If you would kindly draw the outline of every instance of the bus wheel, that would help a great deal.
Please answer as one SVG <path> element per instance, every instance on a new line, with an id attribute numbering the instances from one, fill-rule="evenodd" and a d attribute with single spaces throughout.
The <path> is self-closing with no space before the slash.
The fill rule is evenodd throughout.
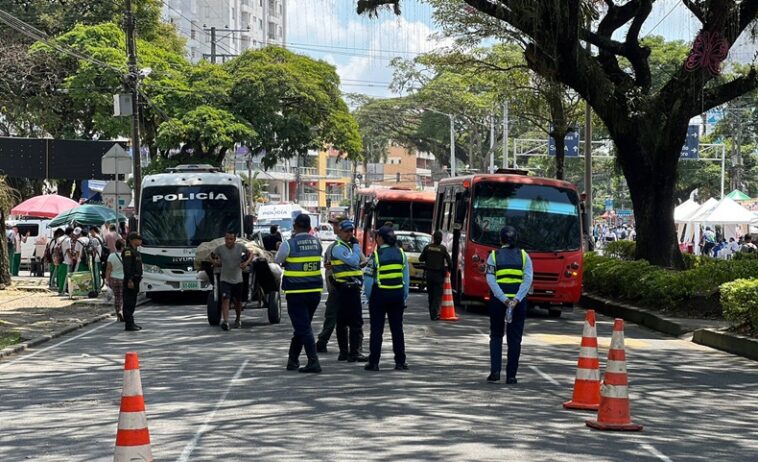
<path id="1" fill-rule="evenodd" d="M 220 325 L 221 313 L 220 305 L 214 298 L 213 290 L 208 294 L 207 303 L 207 316 L 208 322 L 210 326 L 216 326 Z"/>
<path id="2" fill-rule="evenodd" d="M 561 317 L 562 313 L 562 310 L 559 308 L 550 308 L 549 307 L 548 312 L 549 317 L 553 318 L 557 318 Z"/>
<path id="3" fill-rule="evenodd" d="M 266 304 L 268 312 L 268 319 L 271 324 L 276 324 L 280 323 L 281 319 L 281 297 L 279 292 L 275 291 L 268 294 Z"/>

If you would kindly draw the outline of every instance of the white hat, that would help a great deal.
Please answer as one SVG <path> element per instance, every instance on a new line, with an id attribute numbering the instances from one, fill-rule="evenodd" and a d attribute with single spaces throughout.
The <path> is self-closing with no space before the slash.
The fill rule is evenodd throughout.
<path id="1" fill-rule="evenodd" d="M 76 235 L 80 235 L 82 231 L 83 230 L 79 227 L 76 227 L 73 231 L 74 234 Z"/>

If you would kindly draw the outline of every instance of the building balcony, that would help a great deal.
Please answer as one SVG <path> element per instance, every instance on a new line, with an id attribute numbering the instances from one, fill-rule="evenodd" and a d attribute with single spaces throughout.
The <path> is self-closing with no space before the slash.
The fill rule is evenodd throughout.
<path id="1" fill-rule="evenodd" d="M 306 207 L 319 207 L 319 193 L 303 193 L 300 198 L 299 205 Z"/>
<path id="2" fill-rule="evenodd" d="M 300 167 L 300 174 L 303 176 L 313 177 L 317 177 L 319 176 L 318 172 L 318 168 L 314 167 Z M 293 167 L 293 169 L 295 168 L 297 167 Z"/>
<path id="3" fill-rule="evenodd" d="M 416 168 L 416 174 L 420 176 L 431 177 L 432 173 L 432 170 L 427 168 Z"/>
<path id="4" fill-rule="evenodd" d="M 344 198 L 345 200 L 345 195 L 342 193 L 328 193 L 330 194 L 326 194 L 326 198 L 332 202 L 332 205 L 338 205 Z"/>
<path id="5" fill-rule="evenodd" d="M 352 175 L 352 171 L 349 169 L 327 168 L 326 173 L 327 177 L 336 178 L 350 178 Z"/>

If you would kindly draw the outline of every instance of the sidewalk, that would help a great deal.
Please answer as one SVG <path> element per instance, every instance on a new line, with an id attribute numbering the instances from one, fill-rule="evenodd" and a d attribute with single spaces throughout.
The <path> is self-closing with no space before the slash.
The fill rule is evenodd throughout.
<path id="1" fill-rule="evenodd" d="M 639 307 L 615 300 L 609 299 L 590 292 L 584 292 L 581 301 L 583 307 L 594 309 L 598 312 L 608 316 L 621 318 L 663 333 L 677 337 L 687 337 L 695 343 L 735 354 L 758 361 L 758 339 L 748 337 L 729 331 L 730 324 L 724 320 L 703 319 L 695 318 L 679 318 L 667 316 L 656 311 Z"/>
<path id="2" fill-rule="evenodd" d="M 21 277 L 14 277 L 12 287 L 0 291 L 0 357 L 20 351 L 29 346 L 29 342 L 38 344 L 51 339 L 71 330 L 104 318 L 114 312 L 113 301 L 107 301 L 104 292 L 99 298 L 93 299 L 82 298 L 70 299 L 66 296 L 61 296 L 47 289 L 47 278 Z M 18 347 L 26 343 L 24 347 Z"/>

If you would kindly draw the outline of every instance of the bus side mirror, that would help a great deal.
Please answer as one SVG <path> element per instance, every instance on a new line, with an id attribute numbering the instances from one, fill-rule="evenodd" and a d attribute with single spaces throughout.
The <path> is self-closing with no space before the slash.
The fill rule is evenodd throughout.
<path id="1" fill-rule="evenodd" d="M 250 236 L 253 232 L 254 226 L 254 217 L 251 215 L 245 215 L 243 220 L 244 228 L 244 233 Z"/>

